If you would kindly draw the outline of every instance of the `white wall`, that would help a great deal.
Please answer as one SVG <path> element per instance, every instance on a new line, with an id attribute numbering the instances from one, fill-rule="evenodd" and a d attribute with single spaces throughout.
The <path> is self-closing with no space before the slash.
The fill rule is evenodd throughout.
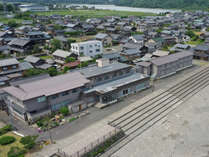
<path id="1" fill-rule="evenodd" d="M 103 48 L 102 43 L 101 41 L 93 40 L 95 41 L 91 41 L 76 43 L 72 43 L 71 46 L 71 51 L 76 54 L 80 56 L 81 55 L 93 57 L 95 56 L 103 53 Z"/>

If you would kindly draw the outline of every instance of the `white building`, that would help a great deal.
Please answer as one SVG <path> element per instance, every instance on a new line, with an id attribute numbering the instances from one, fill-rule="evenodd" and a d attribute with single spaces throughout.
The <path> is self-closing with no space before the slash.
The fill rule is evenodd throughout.
<path id="1" fill-rule="evenodd" d="M 23 4 L 25 5 L 20 5 L 19 7 L 21 12 L 31 11 L 35 11 L 33 12 L 38 11 L 49 11 L 49 7 L 48 6 L 44 6 L 33 4 Z"/>
<path id="2" fill-rule="evenodd" d="M 85 55 L 83 56 L 87 56 L 94 57 L 94 56 L 102 54 L 103 52 L 102 42 L 101 41 L 93 40 L 94 41 L 89 41 L 77 43 L 72 43 L 71 46 L 71 51 L 76 54 L 80 56 Z"/>

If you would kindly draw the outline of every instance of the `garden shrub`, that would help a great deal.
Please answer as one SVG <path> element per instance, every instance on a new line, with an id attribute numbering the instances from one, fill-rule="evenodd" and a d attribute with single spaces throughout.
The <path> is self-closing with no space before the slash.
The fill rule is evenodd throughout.
<path id="1" fill-rule="evenodd" d="M 26 152 L 26 150 L 24 149 L 22 149 L 18 147 L 11 147 L 9 152 L 7 153 L 8 157 L 24 157 L 24 155 Z"/>
<path id="2" fill-rule="evenodd" d="M 4 136 L 0 138 L 0 143 L 1 145 L 5 145 L 10 144 L 16 141 L 16 138 L 12 136 Z"/>
<path id="3" fill-rule="evenodd" d="M 69 114 L 69 110 L 68 107 L 64 106 L 60 108 L 60 112 L 63 116 L 67 116 Z"/>
<path id="4" fill-rule="evenodd" d="M 24 146 L 24 148 L 28 149 L 32 149 L 35 145 L 36 144 L 35 139 L 36 141 L 37 136 L 24 136 L 26 137 L 22 137 L 20 141 L 20 144 L 21 142 Z"/>
<path id="5" fill-rule="evenodd" d="M 12 126 L 11 125 L 8 125 L 4 126 L 4 127 L 0 129 L 0 136 L 12 130 Z"/>

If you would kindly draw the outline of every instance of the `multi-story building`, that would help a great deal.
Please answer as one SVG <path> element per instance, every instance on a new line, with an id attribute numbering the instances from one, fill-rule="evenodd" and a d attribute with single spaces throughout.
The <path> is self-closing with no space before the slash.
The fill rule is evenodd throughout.
<path id="1" fill-rule="evenodd" d="M 78 111 L 85 107 L 85 102 L 81 101 L 82 92 L 88 85 L 89 81 L 84 76 L 77 72 L 73 72 L 75 73 L 70 73 L 63 75 L 48 78 L 28 83 L 24 83 L 17 86 L 13 86 L 7 87 L 3 89 L 7 95 L 5 98 L 5 101 L 9 109 L 9 112 L 16 117 L 24 121 L 33 121 L 42 116 L 49 114 L 53 111 L 57 111 L 63 106 L 69 106 L 72 112 Z"/>
<path id="2" fill-rule="evenodd" d="M 110 63 L 108 60 L 104 59 L 100 59 L 102 60 L 97 60 L 97 66 L 95 66 L 79 70 L 86 78 L 90 80 L 90 87 L 92 87 L 85 91 L 84 92 L 84 98 L 87 103 L 97 103 L 105 105 L 111 104 L 116 102 L 121 98 L 130 94 L 132 94 L 147 88 L 149 87 L 149 76 L 138 73 L 136 73 L 134 69 L 129 65 L 116 62 Z"/>
<path id="3" fill-rule="evenodd" d="M 161 57 L 151 60 L 152 66 L 152 77 L 157 79 L 169 76 L 170 75 L 175 74 L 176 72 L 192 66 L 193 54 L 194 53 L 190 52 L 184 51 L 186 52 L 182 52 L 173 54 L 166 56 Z"/>
<path id="4" fill-rule="evenodd" d="M 72 43 L 71 46 L 71 51 L 76 54 L 80 56 L 85 55 L 83 56 L 88 56 L 93 57 L 97 55 L 101 55 L 103 52 L 103 48 L 102 43 L 101 41 L 93 40 L 91 41 L 89 41 L 77 43 Z"/>

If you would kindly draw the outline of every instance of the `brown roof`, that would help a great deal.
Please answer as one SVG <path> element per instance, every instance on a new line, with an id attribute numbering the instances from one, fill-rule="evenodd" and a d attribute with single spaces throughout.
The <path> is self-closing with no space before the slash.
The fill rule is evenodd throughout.
<path id="1" fill-rule="evenodd" d="M 3 90 L 21 100 L 26 100 L 42 96 L 48 96 L 56 94 L 62 92 L 77 88 L 84 86 L 87 83 L 89 83 L 89 80 L 88 80 L 82 75 L 78 72 L 75 72 L 71 73 L 67 73 L 67 74 L 54 77 L 48 78 L 41 80 L 29 83 L 22 84 L 17 87 L 12 86 L 4 88 Z"/>

